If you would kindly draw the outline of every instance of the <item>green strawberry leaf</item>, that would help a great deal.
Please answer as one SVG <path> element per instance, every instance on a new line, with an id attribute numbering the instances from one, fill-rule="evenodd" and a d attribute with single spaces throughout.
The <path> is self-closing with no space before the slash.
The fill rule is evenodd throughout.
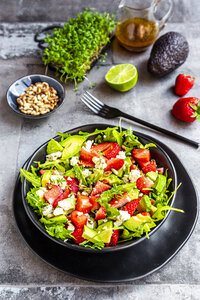
<path id="1" fill-rule="evenodd" d="M 189 117 L 192 117 L 193 118 L 198 116 L 198 113 L 196 112 Z"/>
<path id="2" fill-rule="evenodd" d="M 197 110 L 197 106 L 191 103 L 188 104 L 196 111 Z"/>

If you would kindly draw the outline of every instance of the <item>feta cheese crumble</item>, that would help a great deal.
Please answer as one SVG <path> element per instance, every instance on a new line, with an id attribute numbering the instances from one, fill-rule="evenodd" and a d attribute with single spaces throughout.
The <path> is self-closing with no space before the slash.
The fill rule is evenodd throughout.
<path id="1" fill-rule="evenodd" d="M 65 199 L 58 202 L 58 207 L 62 208 L 67 214 L 71 212 L 75 209 L 76 201 L 76 199 L 71 197 L 66 199 Z"/>
<path id="2" fill-rule="evenodd" d="M 86 177 L 87 177 L 93 173 L 89 170 L 88 169 L 84 169 L 82 172 L 82 174 Z"/>
<path id="3" fill-rule="evenodd" d="M 58 151 L 59 152 L 52 153 L 48 155 L 46 155 L 46 160 L 51 161 L 52 161 L 56 160 L 62 156 L 62 153 Z"/>
<path id="4" fill-rule="evenodd" d="M 100 169 L 104 169 L 108 166 L 107 165 L 104 158 L 102 156 L 98 157 L 97 158 L 96 156 L 92 158 L 92 160 L 95 164 L 95 169 L 99 170 Z"/>
<path id="5" fill-rule="evenodd" d="M 41 201 L 43 198 L 44 193 L 48 190 L 44 187 L 41 187 L 40 189 L 36 191 L 36 193 L 39 197 Z"/>
<path id="6" fill-rule="evenodd" d="M 136 182 L 139 177 L 141 177 L 141 172 L 139 170 L 135 169 L 136 170 L 132 170 L 129 174 L 129 179 L 131 183 L 132 183 Z"/>
<path id="7" fill-rule="evenodd" d="M 48 217 L 51 213 L 52 215 L 53 210 L 53 206 L 50 204 L 46 205 L 42 210 L 42 213 L 43 215 Z"/>
<path id="8" fill-rule="evenodd" d="M 70 164 L 71 166 L 75 166 L 79 161 L 79 158 L 75 156 L 70 159 Z"/>
<path id="9" fill-rule="evenodd" d="M 51 175 L 50 179 L 51 183 L 56 184 L 54 185 L 59 185 L 63 190 L 67 187 L 67 183 L 63 176 L 61 175 Z"/>
<path id="10" fill-rule="evenodd" d="M 90 151 L 91 148 L 94 141 L 93 140 L 89 140 L 85 142 L 83 147 L 86 151 Z"/>
<path id="11" fill-rule="evenodd" d="M 115 157 L 121 159 L 125 159 L 126 157 L 125 152 L 123 151 L 119 151 L 118 155 Z"/>
<path id="12" fill-rule="evenodd" d="M 73 232 L 75 230 L 75 226 L 70 222 L 68 222 L 68 225 L 67 230 L 69 230 Z"/>
<path id="13" fill-rule="evenodd" d="M 56 216 L 64 214 L 64 210 L 62 208 L 58 207 L 56 208 L 55 208 L 53 212 L 54 216 Z"/>
<path id="14" fill-rule="evenodd" d="M 116 227 L 120 226 L 123 222 L 129 219 L 130 219 L 131 216 L 130 215 L 128 212 L 129 211 L 121 211 L 123 210 L 119 211 L 120 215 L 117 216 L 116 221 L 114 224 L 115 228 Z"/>

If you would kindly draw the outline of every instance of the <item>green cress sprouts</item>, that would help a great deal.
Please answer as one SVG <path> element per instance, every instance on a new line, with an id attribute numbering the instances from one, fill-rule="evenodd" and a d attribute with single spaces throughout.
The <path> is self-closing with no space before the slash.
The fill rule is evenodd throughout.
<path id="1" fill-rule="evenodd" d="M 113 14 L 105 13 L 101 14 L 87 9 L 83 12 L 77 14 L 76 18 L 71 19 L 65 23 L 64 27 L 54 30 L 54 36 L 46 35 L 45 42 L 47 42 L 48 46 L 44 51 L 43 61 L 45 65 L 51 64 L 56 68 L 57 74 L 61 74 L 61 80 L 67 81 L 68 80 L 77 82 L 83 80 L 86 73 L 90 68 L 92 62 L 98 58 L 103 48 L 110 40 L 109 34 L 113 32 L 117 23 Z"/>

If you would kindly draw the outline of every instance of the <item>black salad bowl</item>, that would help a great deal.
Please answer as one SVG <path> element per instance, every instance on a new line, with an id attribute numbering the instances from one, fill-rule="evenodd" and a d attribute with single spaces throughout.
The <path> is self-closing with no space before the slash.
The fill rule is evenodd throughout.
<path id="1" fill-rule="evenodd" d="M 45 75 L 36 74 L 32 74 L 21 78 L 17 80 L 8 88 L 7 93 L 7 102 L 9 106 L 14 112 L 23 117 L 31 119 L 38 119 L 48 117 L 58 109 L 60 108 L 64 101 L 65 96 L 65 92 L 64 88 L 61 83 L 60 83 L 55 79 Z M 34 84 L 38 82 L 46 82 L 57 91 L 59 100 L 57 105 L 54 109 L 47 113 L 35 116 L 33 115 L 26 114 L 20 111 L 18 106 L 17 99 L 21 94 L 25 93 L 25 90 L 32 84 Z"/>
<path id="2" fill-rule="evenodd" d="M 81 246 L 75 244 L 69 241 L 65 242 L 59 239 L 53 237 L 48 234 L 45 229 L 43 225 L 39 222 L 39 218 L 32 208 L 27 202 L 26 195 L 32 186 L 26 179 L 23 179 L 22 184 L 22 200 L 25 210 L 27 214 L 30 219 L 39 230 L 46 236 L 50 239 L 59 244 L 71 249 L 78 251 L 101 253 L 111 252 L 124 249 L 130 247 L 132 247 L 137 244 L 148 238 L 146 236 L 122 243 L 114 247 L 109 247 L 101 249 L 102 250 L 88 248 Z M 172 192 L 176 189 L 177 185 L 177 177 L 175 168 L 171 160 L 165 150 L 157 144 L 157 147 L 151 148 L 151 158 L 156 160 L 158 167 L 164 167 L 164 169 L 168 169 L 168 174 L 172 181 L 169 187 L 169 191 Z M 26 167 L 26 170 L 30 171 L 32 165 L 36 167 L 35 161 L 39 161 L 44 162 L 46 157 L 46 148 L 49 141 L 48 141 L 43 144 L 34 152 L 29 161 Z M 78 134 L 79 131 L 93 132 L 96 128 L 101 130 L 109 127 L 113 127 L 112 125 L 102 124 L 91 124 L 89 125 L 83 126 L 67 131 L 70 134 Z M 138 136 L 140 141 L 144 144 L 151 143 L 155 143 L 153 138 L 150 137 L 138 132 L 134 132 L 135 135 Z M 154 232 L 158 230 L 166 220 L 171 211 L 168 211 L 165 219 L 161 220 L 157 225 L 149 234 L 150 237 Z M 175 192 L 169 203 L 172 207 L 175 200 L 176 194 Z M 60 135 L 53 138 L 58 141 L 60 140 Z"/>

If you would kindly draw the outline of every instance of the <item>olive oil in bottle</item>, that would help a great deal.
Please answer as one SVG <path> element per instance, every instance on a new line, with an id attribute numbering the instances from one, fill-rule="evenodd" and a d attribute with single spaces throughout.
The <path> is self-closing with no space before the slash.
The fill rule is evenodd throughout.
<path id="1" fill-rule="evenodd" d="M 156 23 L 142 18 L 133 18 L 125 21 L 119 24 L 116 29 L 115 35 L 121 45 L 125 48 L 130 51 L 139 52 L 146 50 L 148 47 L 150 45 L 155 41 L 158 36 L 159 32 L 159 29 Z"/>

